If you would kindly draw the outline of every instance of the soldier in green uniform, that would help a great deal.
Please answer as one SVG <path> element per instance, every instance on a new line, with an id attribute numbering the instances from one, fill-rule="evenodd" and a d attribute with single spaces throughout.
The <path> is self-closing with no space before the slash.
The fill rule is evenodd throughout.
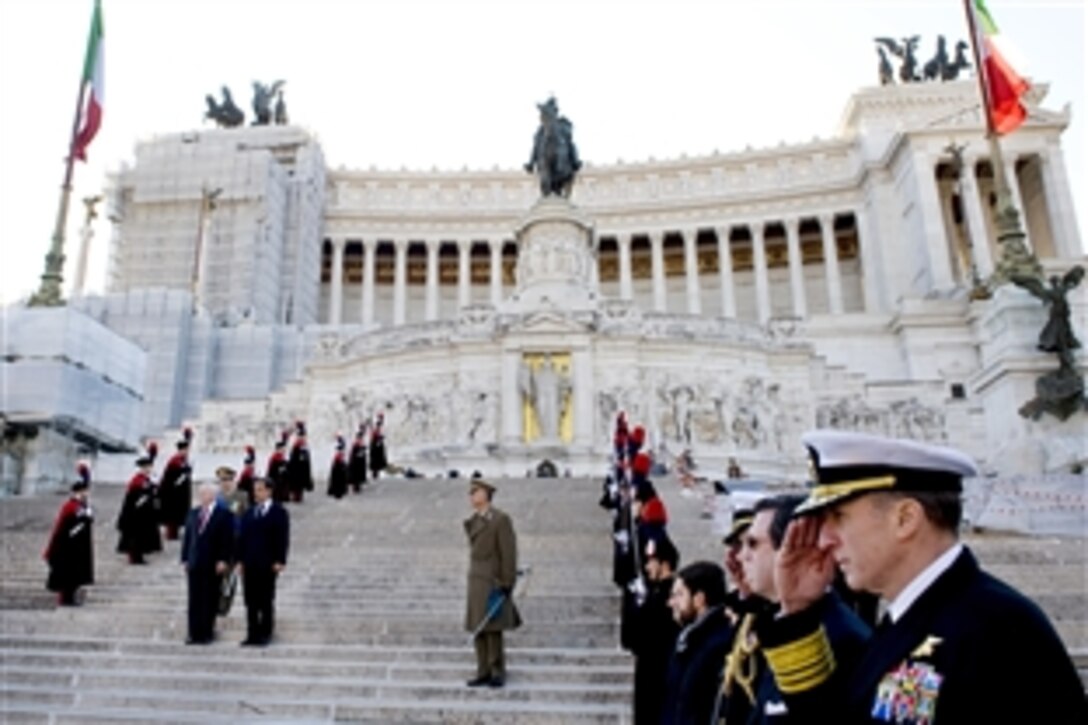
<path id="1" fill-rule="evenodd" d="M 466 683 L 471 687 L 487 686 L 497 688 L 503 686 L 505 681 L 505 666 L 503 631 L 520 627 L 521 617 L 511 597 L 517 574 L 517 551 L 516 536 L 510 516 L 490 505 L 496 487 L 482 479 L 476 478 L 471 481 L 469 495 L 474 514 L 463 522 L 469 543 L 469 561 L 465 626 L 467 631 L 473 632 L 477 663 L 476 677 Z"/>

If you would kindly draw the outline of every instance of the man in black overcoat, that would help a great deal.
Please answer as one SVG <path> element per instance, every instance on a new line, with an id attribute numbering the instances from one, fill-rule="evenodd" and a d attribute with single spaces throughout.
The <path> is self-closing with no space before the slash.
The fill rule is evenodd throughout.
<path id="1" fill-rule="evenodd" d="M 247 615 L 247 635 L 242 645 L 262 646 L 268 644 L 272 637 L 274 625 L 274 602 L 277 577 L 286 567 L 290 536 L 288 512 L 281 504 L 272 500 L 272 488 L 266 479 L 259 478 L 254 481 L 255 505 L 247 510 L 242 522 L 238 546 L 238 563 L 242 578 Z"/>
<path id="2" fill-rule="evenodd" d="M 732 641 L 734 630 L 725 612 L 725 575 L 721 567 L 711 562 L 701 561 L 687 566 L 677 573 L 670 601 L 675 619 L 682 627 L 670 659 L 661 721 L 662 725 L 680 725 L 709 722 L 714 712 L 722 677 L 725 656 Z"/>
<path id="3" fill-rule="evenodd" d="M 222 578 L 228 571 L 233 561 L 235 537 L 233 514 L 217 503 L 218 488 L 214 483 L 206 482 L 200 485 L 198 490 L 199 504 L 191 510 L 186 520 L 181 550 L 181 561 L 187 571 L 188 585 L 188 631 L 187 644 L 209 644 L 214 638 L 214 625 L 220 597 Z"/>

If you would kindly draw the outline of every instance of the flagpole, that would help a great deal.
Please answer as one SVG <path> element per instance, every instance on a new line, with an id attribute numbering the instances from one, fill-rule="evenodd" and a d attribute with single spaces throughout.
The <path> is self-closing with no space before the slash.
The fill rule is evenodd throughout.
<path id="1" fill-rule="evenodd" d="M 72 189 L 72 182 L 75 158 L 74 147 L 82 118 L 82 112 L 87 90 L 87 85 L 81 68 L 79 90 L 72 129 L 68 146 L 68 150 L 58 209 L 50 250 L 45 258 L 45 270 L 41 277 L 40 289 L 29 299 L 29 306 L 58 306 L 64 304 L 61 292 L 62 274 L 65 257 L 63 252 L 66 226 Z"/>
<path id="2" fill-rule="evenodd" d="M 996 196 L 996 206 L 995 223 L 1001 254 L 987 286 L 993 288 L 1007 281 L 1013 276 L 1041 277 L 1041 267 L 1036 257 L 1026 246 L 1024 242 L 1026 235 L 1020 223 L 1020 214 L 1015 207 L 1008 179 L 1006 175 L 1004 160 L 991 114 L 992 105 L 986 71 L 979 45 L 979 30 L 972 4 L 975 0 L 964 0 L 964 4 L 976 67 L 976 74 L 979 84 L 983 115 L 985 122 Z"/>

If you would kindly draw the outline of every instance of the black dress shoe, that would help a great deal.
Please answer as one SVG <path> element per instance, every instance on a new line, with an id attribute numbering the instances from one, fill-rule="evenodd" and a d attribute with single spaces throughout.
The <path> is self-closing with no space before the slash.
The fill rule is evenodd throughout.
<path id="1" fill-rule="evenodd" d="M 190 637 L 185 640 L 185 645 L 206 645 L 210 644 L 211 640 L 209 639 L 196 639 Z"/>
<path id="2" fill-rule="evenodd" d="M 491 677 L 487 683 L 490 688 L 496 689 L 504 687 L 504 677 Z"/>
<path id="3" fill-rule="evenodd" d="M 467 687 L 474 687 L 489 686 L 493 679 L 489 676 L 479 676 L 467 681 Z"/>
<path id="4" fill-rule="evenodd" d="M 256 646 L 262 643 L 260 641 L 252 638 L 246 638 L 240 642 L 240 646 Z"/>

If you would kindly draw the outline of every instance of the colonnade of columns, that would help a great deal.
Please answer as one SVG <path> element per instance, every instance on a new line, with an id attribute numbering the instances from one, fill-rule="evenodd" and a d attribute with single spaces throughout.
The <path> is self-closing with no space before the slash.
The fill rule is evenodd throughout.
<path id="1" fill-rule="evenodd" d="M 737 314 L 736 287 L 730 242 L 732 231 L 739 227 L 747 227 L 751 238 L 756 310 L 758 320 L 763 324 L 771 318 L 771 291 L 766 248 L 765 229 L 772 224 L 781 224 L 786 231 L 792 314 L 800 319 L 808 316 L 800 236 L 801 223 L 808 218 L 799 216 L 784 219 L 762 220 L 716 226 L 719 286 L 722 316 L 734 319 Z M 840 314 L 844 311 L 842 281 L 834 229 L 834 213 L 824 213 L 815 217 L 819 222 L 830 314 Z M 702 314 L 702 281 L 699 274 L 697 245 L 698 229 L 692 228 L 678 231 L 683 240 L 686 313 L 696 315 Z M 651 250 L 652 307 L 655 312 L 666 312 L 666 283 L 664 245 L 665 230 L 647 232 Z M 619 295 L 621 299 L 633 300 L 634 294 L 631 254 L 634 232 L 615 233 L 619 264 Z"/>
<path id="2" fill-rule="evenodd" d="M 765 233 L 767 226 L 782 225 L 786 233 L 792 314 L 800 319 L 808 316 L 800 232 L 802 222 L 812 218 L 819 223 L 828 300 L 828 310 L 832 315 L 844 312 L 842 281 L 832 212 L 817 215 L 747 221 L 715 226 L 713 230 L 717 238 L 718 272 L 722 315 L 729 318 L 737 317 L 737 292 L 730 238 L 735 229 L 746 228 L 751 238 L 756 316 L 760 323 L 766 323 L 772 316 L 771 288 Z M 352 239 L 341 237 L 329 239 L 332 250 L 327 322 L 334 325 L 343 323 L 345 246 L 351 241 L 362 244 L 363 258 L 360 320 L 364 326 L 374 325 L 376 315 L 375 300 L 377 246 L 386 239 Z M 698 266 L 698 227 L 676 230 L 683 241 L 685 312 L 694 315 L 703 315 L 703 285 Z M 392 321 L 393 326 L 405 324 L 407 316 L 408 248 L 419 240 L 412 238 L 392 239 L 393 253 Z M 665 258 L 665 235 L 674 231 L 662 229 L 637 233 L 649 239 L 651 255 L 652 310 L 667 312 L 667 296 Z M 423 239 L 426 251 L 424 306 L 423 320 L 432 321 L 440 318 L 440 284 L 439 251 L 446 239 Z M 619 273 L 619 297 L 633 301 L 632 241 L 637 232 L 601 233 L 616 239 Z M 471 302 L 471 253 L 476 240 L 455 241 L 457 249 L 457 303 L 460 308 Z M 484 240 L 489 249 L 488 300 L 497 306 L 503 298 L 503 274 L 502 253 L 505 239 Z"/>
<path id="3" fill-rule="evenodd" d="M 418 240 L 406 238 L 392 240 L 394 251 L 392 324 L 403 325 L 407 319 L 408 247 Z M 342 237 L 329 238 L 332 250 L 332 267 L 330 273 L 330 290 L 327 319 L 330 324 L 337 325 L 343 321 L 343 308 L 345 301 L 343 286 L 345 249 L 348 243 L 361 241 Z M 366 327 L 374 323 L 376 310 L 375 302 L 377 246 L 383 241 L 376 238 L 361 240 L 363 251 L 363 269 L 360 319 Z M 423 241 L 426 251 L 426 265 L 424 319 L 430 321 L 439 319 L 439 251 L 445 239 L 428 239 Z M 471 252 L 476 240 L 463 240 L 455 242 L 458 252 L 458 307 L 468 306 L 471 299 Z M 486 240 L 489 250 L 489 301 L 496 305 L 501 301 L 503 292 L 502 252 L 505 239 Z"/>

